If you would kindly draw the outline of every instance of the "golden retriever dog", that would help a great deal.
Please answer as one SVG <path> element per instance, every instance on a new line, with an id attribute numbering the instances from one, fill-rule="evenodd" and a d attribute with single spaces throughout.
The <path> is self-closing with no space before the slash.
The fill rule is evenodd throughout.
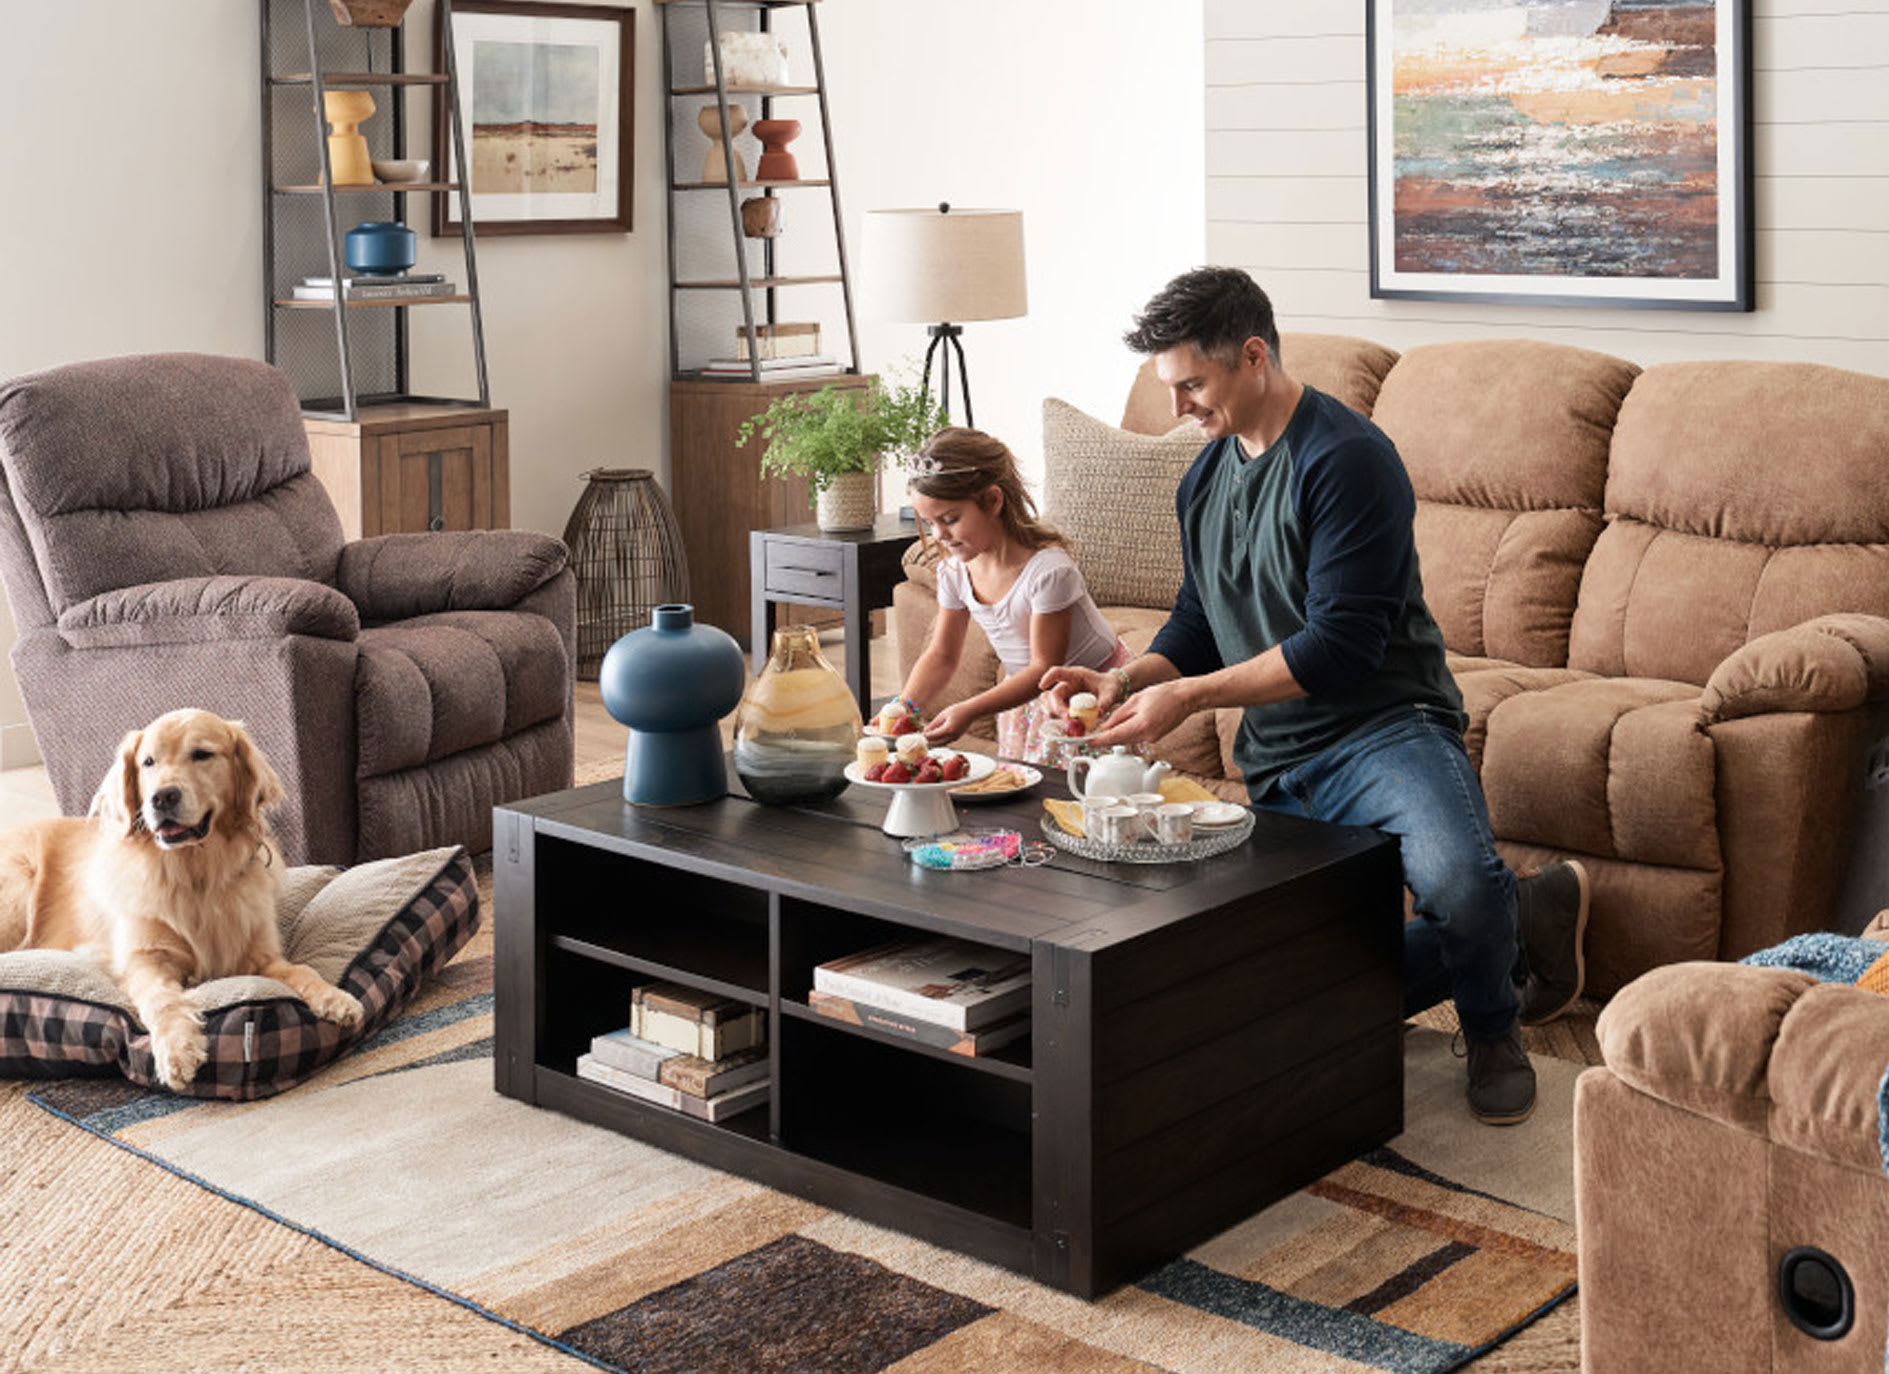
<path id="1" fill-rule="evenodd" d="M 207 1056 L 200 1014 L 184 993 L 191 984 L 232 975 L 260 975 L 286 984 L 317 1016 L 351 1029 L 364 1015 L 357 999 L 283 956 L 275 915 L 283 862 L 263 813 L 283 798 L 282 782 L 241 725 L 205 711 L 188 709 L 171 712 L 126 735 L 85 819 L 55 819 L 0 832 L 0 949 L 62 949 L 88 954 L 106 964 L 127 994 L 151 1038 L 158 1077 L 176 1091 L 192 1080 Z"/>

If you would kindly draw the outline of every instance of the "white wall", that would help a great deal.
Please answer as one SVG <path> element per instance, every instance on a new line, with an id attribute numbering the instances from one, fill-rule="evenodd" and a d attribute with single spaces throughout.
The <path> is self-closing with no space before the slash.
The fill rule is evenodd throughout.
<path id="1" fill-rule="evenodd" d="M 978 420 L 1037 463 L 1040 398 L 1054 393 L 1114 420 L 1133 365 L 1118 343 L 1129 314 L 1162 280 L 1202 259 L 1202 35 L 1200 6 L 1175 0 L 822 0 L 820 13 L 845 214 L 854 244 L 864 209 L 948 200 L 1023 208 L 1030 261 L 1031 314 L 1024 320 L 968 326 L 966 340 Z M 60 0 L 58 4 L 10 7 L 0 26 L 0 254 L 9 274 L 0 319 L 0 378 L 88 357 L 180 349 L 262 356 L 256 0 Z M 630 234 L 482 239 L 477 251 L 493 402 L 510 410 L 514 524 L 559 533 L 591 466 L 651 466 L 666 478 L 667 280 L 659 6 L 636 5 L 635 230 Z M 416 386 L 463 387 L 463 344 L 440 312 L 415 312 Z M 0 767 L 32 761 L 25 714 L 9 670 L 0 666 Z M 868 369 L 923 352 L 922 327 L 865 324 L 861 358 Z M 430 0 L 409 11 L 409 53 L 425 52 L 434 21 Z M 422 233 L 422 257 L 457 269 Z M 14 630 L 0 606 L 0 651 L 11 647 Z"/>
<path id="2" fill-rule="evenodd" d="M 1460 338 L 1527 336 L 1595 349 L 1642 363 L 1721 356 L 1808 360 L 1882 374 L 1889 367 L 1889 0 L 1753 0 L 1756 311 L 1747 313 L 1547 307 L 1369 298 L 1364 5 L 1334 5 L 1328 0 L 1205 0 L 1208 251 L 1214 259 L 1248 268 L 1272 293 L 1283 328 L 1357 334 L 1396 347 Z"/>

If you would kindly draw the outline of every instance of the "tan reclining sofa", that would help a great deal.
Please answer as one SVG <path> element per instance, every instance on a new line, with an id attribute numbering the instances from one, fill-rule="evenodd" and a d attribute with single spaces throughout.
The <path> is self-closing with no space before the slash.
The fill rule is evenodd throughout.
<path id="1" fill-rule="evenodd" d="M 1515 864 L 1578 856 L 1594 876 L 1588 986 L 1605 996 L 1648 968 L 1686 959 L 1732 959 L 1832 921 L 1864 798 L 1864 768 L 1889 681 L 1889 380 L 1819 365 L 1725 360 L 1640 366 L 1600 353 L 1536 341 L 1498 340 L 1426 345 L 1401 354 L 1361 339 L 1289 333 L 1282 341 L 1286 369 L 1372 417 L 1399 446 L 1418 499 L 1416 534 L 1425 587 L 1471 718 L 1468 736 L 1503 853 Z M 1118 429 L 1051 398 L 1044 405 L 1045 514 L 1070 535 L 1093 594 L 1133 650 L 1143 650 L 1164 618 L 1181 576 L 1173 490 L 1200 445 L 1191 423 L 1175 429 L 1166 394 L 1144 365 Z M 1227 796 L 1244 797 L 1230 754 L 1237 712 L 1203 713 L 1157 744 L 1155 752 Z M 901 667 L 909 671 L 937 614 L 932 569 L 916 547 L 894 601 Z M 997 680 L 996 660 L 974 627 L 949 701 Z"/>

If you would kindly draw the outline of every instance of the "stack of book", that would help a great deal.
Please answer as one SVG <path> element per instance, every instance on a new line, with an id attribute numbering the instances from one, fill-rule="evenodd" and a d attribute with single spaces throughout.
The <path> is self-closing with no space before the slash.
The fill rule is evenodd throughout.
<path id="1" fill-rule="evenodd" d="M 590 1051 L 577 1059 L 578 1076 L 705 1121 L 721 1121 L 766 1102 L 771 1082 L 764 1009 L 678 984 L 656 983 L 634 988 L 629 1027 L 592 1038 Z"/>
<path id="2" fill-rule="evenodd" d="M 980 1056 L 1028 1035 L 1030 1027 L 1031 956 L 950 938 L 912 938 L 887 944 L 817 965 L 808 1004 L 817 1012 L 852 1025 L 865 1026 L 966 1056 Z"/>
<path id="3" fill-rule="evenodd" d="M 773 381 L 840 374 L 843 370 L 837 359 L 829 354 L 813 354 L 804 356 L 780 358 L 762 358 L 759 363 L 762 380 Z M 709 361 L 700 370 L 701 376 L 729 378 L 737 380 L 752 378 L 752 363 L 744 358 L 717 358 Z"/>
<path id="4" fill-rule="evenodd" d="M 454 295 L 457 288 L 438 273 L 419 274 L 410 273 L 398 276 L 358 276 L 342 278 L 341 289 L 345 298 L 355 301 L 422 298 Z M 325 276 L 308 276 L 294 288 L 294 299 L 332 301 L 336 298 L 334 278 Z"/>

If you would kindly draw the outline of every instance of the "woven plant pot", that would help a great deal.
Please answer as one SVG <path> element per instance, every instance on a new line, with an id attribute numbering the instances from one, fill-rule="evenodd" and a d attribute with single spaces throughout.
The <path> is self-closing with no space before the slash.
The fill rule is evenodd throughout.
<path id="1" fill-rule="evenodd" d="M 825 489 L 818 493 L 816 501 L 816 522 L 823 531 L 836 532 L 870 528 L 875 522 L 878 507 L 876 474 L 871 472 L 849 472 L 836 475 Z"/>

